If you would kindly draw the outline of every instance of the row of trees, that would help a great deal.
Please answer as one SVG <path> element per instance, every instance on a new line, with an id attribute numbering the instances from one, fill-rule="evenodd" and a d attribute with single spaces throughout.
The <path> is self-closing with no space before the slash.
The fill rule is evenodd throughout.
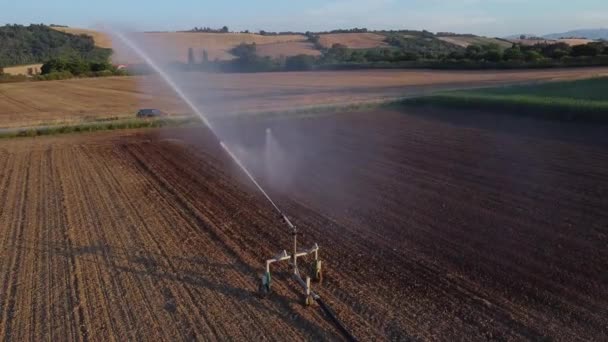
<path id="1" fill-rule="evenodd" d="M 564 43 L 527 46 L 516 44 L 506 49 L 497 44 L 473 45 L 445 54 L 436 55 L 427 53 L 419 53 L 393 47 L 369 49 L 351 49 L 341 44 L 335 44 L 330 48 L 323 48 L 321 56 L 299 55 L 275 59 L 257 54 L 257 45 L 253 44 L 240 44 L 230 51 L 236 58 L 231 61 L 209 61 L 206 51 L 203 50 L 203 58 L 200 64 L 196 62 L 193 49 L 188 50 L 188 68 L 236 72 L 276 71 L 281 70 L 295 71 L 300 70 L 310 70 L 320 68 L 358 68 L 367 66 L 372 67 L 443 67 L 456 68 L 460 66 L 464 68 L 489 68 L 493 67 L 514 68 L 540 66 L 552 66 L 585 65 L 591 62 L 597 65 L 598 61 L 588 61 L 577 57 L 591 57 L 608 54 L 608 48 L 603 42 L 571 47 Z M 308 39 L 316 39 L 316 35 L 310 34 Z"/>
<path id="2" fill-rule="evenodd" d="M 112 64 L 107 61 L 98 62 L 92 61 L 88 61 L 78 58 L 66 59 L 58 58 L 56 59 L 52 59 L 44 63 L 41 68 L 41 74 L 44 75 L 56 72 L 69 72 L 73 75 L 78 76 L 83 76 L 93 72 L 105 72 L 103 71 L 115 72 L 116 68 Z"/>
<path id="3" fill-rule="evenodd" d="M 565 43 L 545 44 L 539 44 L 531 46 L 516 44 L 509 48 L 505 49 L 496 44 L 478 45 L 472 45 L 468 47 L 462 52 L 453 52 L 443 59 L 460 60 L 483 61 L 495 62 L 508 61 L 522 61 L 533 62 L 545 59 L 549 59 L 560 60 L 567 57 L 593 57 L 601 55 L 608 55 L 608 45 L 600 42 L 594 42 L 583 45 L 571 46 Z"/>
<path id="4" fill-rule="evenodd" d="M 68 59 L 60 58 L 54 58 L 44 63 L 41 68 L 41 74 L 37 79 L 44 80 L 48 80 L 65 79 L 73 77 L 97 77 L 119 75 L 126 75 L 126 70 L 119 70 L 107 60 L 98 62 L 96 61 L 90 61 L 79 58 L 72 58 Z"/>
<path id="5" fill-rule="evenodd" d="M 219 29 L 215 29 L 208 27 L 195 27 L 192 29 L 184 32 L 194 32 L 213 33 L 228 33 L 230 32 L 228 27 L 227 26 L 223 26 L 223 27 Z"/>
<path id="6" fill-rule="evenodd" d="M 361 49 L 350 49 L 346 46 L 341 44 L 334 44 L 331 48 L 324 50 L 319 62 L 322 64 L 336 64 L 344 62 L 351 63 L 382 62 L 416 61 L 422 58 L 423 56 L 417 53 L 399 49 L 389 48 Z"/>

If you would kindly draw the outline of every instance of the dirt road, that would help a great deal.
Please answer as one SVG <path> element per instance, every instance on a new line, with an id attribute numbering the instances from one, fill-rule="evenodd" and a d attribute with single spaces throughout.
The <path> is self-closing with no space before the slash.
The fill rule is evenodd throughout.
<path id="1" fill-rule="evenodd" d="M 316 288 L 359 339 L 366 340 L 601 340 L 608 338 L 608 280 L 604 274 L 608 266 L 608 142 L 603 127 L 571 125 L 473 113 L 425 113 L 375 112 L 245 124 L 221 128 L 237 132 L 243 146 L 260 147 L 265 143 L 264 129 L 270 127 L 278 148 L 272 152 L 274 170 L 264 169 L 266 162 L 252 167 L 303 233 L 303 244 L 319 243 L 326 265 L 325 282 Z M 288 278 L 285 267 L 276 270 L 274 295 L 264 300 L 255 295 L 264 260 L 289 246 L 289 235 L 267 203 L 249 185 L 205 130 L 190 128 L 8 140 L 0 146 L 0 193 L 5 202 L 0 208 L 0 335 L 5 340 L 226 340 L 330 340 L 342 338 L 318 309 L 302 307 L 299 289 Z"/>

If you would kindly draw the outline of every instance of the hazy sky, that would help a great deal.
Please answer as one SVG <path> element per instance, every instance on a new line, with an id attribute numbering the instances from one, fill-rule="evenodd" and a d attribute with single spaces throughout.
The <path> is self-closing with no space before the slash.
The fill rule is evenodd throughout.
<path id="1" fill-rule="evenodd" d="M 376 29 L 426 29 L 432 31 L 449 31 L 499 36 L 520 33 L 532 33 L 541 34 L 566 31 L 571 29 L 608 27 L 608 0 L 385 0 L 311 0 L 301 1 L 285 0 L 229 1 L 173 0 L 169 1 L 119 0 L 92 1 L 82 0 L 0 0 L 0 23 L 29 23 L 64 24 L 77 27 L 92 27 L 101 23 L 122 23 L 141 30 L 171 30 L 188 29 L 198 25 L 216 27 L 227 25 L 234 30 L 257 30 L 288 31 L 323 30 L 339 28 L 364 27 Z"/>

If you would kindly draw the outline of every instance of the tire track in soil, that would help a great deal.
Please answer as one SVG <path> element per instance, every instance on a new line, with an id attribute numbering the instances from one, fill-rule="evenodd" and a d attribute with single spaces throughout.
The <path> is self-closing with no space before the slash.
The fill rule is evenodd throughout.
<path id="1" fill-rule="evenodd" d="M 110 263 L 104 239 L 99 234 L 99 225 L 105 223 L 100 220 L 99 213 L 99 208 L 92 206 L 97 198 L 95 193 L 89 188 L 91 179 L 87 179 L 85 184 L 84 177 L 95 177 L 94 173 L 81 154 L 80 147 L 73 147 L 67 154 L 71 155 L 71 159 L 65 161 L 67 173 L 64 179 L 66 185 L 66 205 L 69 225 L 71 229 L 71 238 L 74 244 L 74 250 L 76 269 L 76 274 L 82 277 L 80 289 L 82 298 L 78 301 L 84 304 L 83 312 L 86 325 L 85 332 L 86 339 L 122 340 L 134 337 L 126 332 L 132 322 L 124 311 L 122 305 L 113 304 L 114 299 L 111 293 L 118 297 L 123 293 L 117 289 L 116 279 L 105 266 Z"/>
<path id="2" fill-rule="evenodd" d="M 21 172 L 11 173 L 16 176 L 11 178 L 12 182 L 9 183 L 9 193 L 17 196 L 7 196 L 7 207 L 13 209 L 10 215 L 6 215 L 7 218 L 6 227 L 13 227 L 5 240 L 5 248 L 12 249 L 7 266 L 3 273 L 5 275 L 0 293 L 5 298 L 2 301 L 2 315 L 0 321 L 3 323 L 1 333 L 5 340 L 9 341 L 13 339 L 13 335 L 14 325 L 19 323 L 14 320 L 16 313 L 19 309 L 16 305 L 17 292 L 21 284 L 19 282 L 19 267 L 20 269 L 24 249 L 16 248 L 19 242 L 23 240 L 27 223 L 27 218 L 26 218 L 28 185 L 30 170 L 30 163 L 29 154 L 19 154 L 15 168 Z M 26 333 L 18 331 L 17 333 Z"/>
<path id="3" fill-rule="evenodd" d="M 66 150 L 54 148 L 51 152 L 49 163 L 49 181 L 52 185 L 50 190 L 49 199 L 57 197 L 55 202 L 54 215 L 57 221 L 55 239 L 59 245 L 57 248 L 61 251 L 61 255 L 65 260 L 66 265 L 64 271 L 62 282 L 65 286 L 65 290 L 53 303 L 63 300 L 64 304 L 65 313 L 57 312 L 51 314 L 70 326 L 65 328 L 66 333 L 54 332 L 61 337 L 70 336 L 70 340 L 87 342 L 88 338 L 83 308 L 80 297 L 82 284 L 76 269 L 76 259 L 74 251 L 74 245 L 69 232 L 66 201 L 65 195 L 66 191 L 66 186 L 62 179 L 62 160 L 69 160 L 66 154 Z M 65 317 L 71 317 L 72 319 L 66 321 Z M 49 247 L 53 244 L 49 243 Z"/>
<path id="4" fill-rule="evenodd" d="M 113 248 L 118 250 L 125 254 L 126 258 L 129 262 L 129 266 L 117 266 L 117 269 L 134 274 L 138 274 L 146 272 L 148 276 L 155 271 L 150 272 L 150 267 L 154 268 L 158 267 L 155 260 L 138 256 L 140 250 L 147 251 L 150 246 L 138 243 L 139 237 L 137 233 L 143 229 L 147 229 L 148 223 L 146 219 L 139 213 L 146 210 L 143 201 L 136 207 L 131 202 L 131 198 L 123 191 L 120 183 L 113 172 L 108 168 L 106 164 L 115 162 L 112 156 L 104 153 L 99 155 L 86 152 L 88 158 L 91 163 L 96 165 L 95 169 L 99 171 L 100 179 L 111 180 L 105 184 L 110 197 L 105 199 L 106 202 L 121 203 L 120 207 L 117 206 L 111 216 L 119 218 L 124 225 L 123 229 L 119 229 L 119 232 L 129 233 L 123 234 L 118 233 L 117 236 L 121 236 L 117 241 L 129 241 L 128 245 L 122 244 L 114 245 L 114 240 L 107 243 L 112 243 Z M 145 283 L 140 281 L 136 287 L 143 298 L 142 302 L 145 306 L 148 314 L 155 325 L 164 331 L 164 325 L 162 322 L 169 317 L 159 317 L 154 314 L 154 308 L 150 303 L 152 298 L 157 298 L 163 293 L 152 281 Z M 183 340 L 191 340 L 201 332 L 195 333 L 194 336 L 181 336 Z M 174 334 L 180 334 L 174 331 L 173 334 L 169 333 L 165 335 L 165 338 L 175 339 Z M 139 268 L 130 261 L 139 261 L 143 264 L 143 268 Z M 126 172 L 120 175 L 125 181 L 129 179 L 129 173 Z M 149 286 L 156 290 L 151 293 L 143 293 Z M 174 317 L 169 318 L 176 324 Z M 98 160 L 104 160 L 104 163 L 99 163 Z M 139 229 L 138 224 L 141 224 L 143 228 Z M 135 249 L 135 254 L 130 251 Z M 149 268 L 148 263 L 153 263 Z M 188 327 L 193 327 L 192 322 Z M 142 177 L 138 173 L 136 177 Z M 192 330 L 187 328 L 185 331 Z M 155 221 L 151 221 L 153 225 Z"/>
<path id="5" fill-rule="evenodd" d="M 159 233 L 170 232 L 181 230 L 186 236 L 192 234 L 196 227 L 190 226 L 191 230 L 185 229 L 179 229 L 183 226 L 187 226 L 192 223 L 180 222 L 184 217 L 179 215 L 170 217 L 167 217 L 165 209 L 158 212 L 166 219 L 160 225 L 160 227 L 170 227 L 177 228 L 172 230 L 159 229 L 155 232 L 158 237 L 154 237 L 155 234 L 150 231 L 146 226 L 146 232 L 148 236 L 153 242 L 156 250 L 159 255 L 167 264 L 171 271 L 170 278 L 184 282 L 188 282 L 188 278 L 181 275 L 178 269 L 171 260 L 169 253 L 164 249 L 163 245 L 169 245 L 169 250 L 180 250 L 180 248 L 174 244 L 168 244 L 176 240 L 174 233 L 169 236 L 160 236 Z M 216 327 L 217 322 L 212 322 L 212 318 L 205 312 L 204 308 L 197 304 L 198 300 L 191 290 L 186 286 L 183 287 L 192 304 L 196 307 L 201 316 L 206 318 L 205 331 L 211 331 L 216 338 L 227 335 L 225 333 L 219 334 Z M 158 201 L 172 195 L 162 191 L 163 187 L 148 181 L 149 177 L 145 177 L 145 173 L 149 172 L 148 168 L 144 169 L 138 168 L 140 173 L 136 174 L 138 178 L 146 182 L 150 189 L 155 189 L 157 197 L 153 198 L 154 201 Z M 226 260 L 225 256 L 221 257 L 211 251 L 213 245 L 208 243 L 204 243 L 205 249 L 205 254 L 214 256 L 213 258 L 216 262 Z M 131 159 L 129 154 L 123 146 L 120 151 L 123 152 L 122 159 Z M 140 219 L 145 220 L 141 213 L 141 208 L 134 211 Z M 174 206 L 175 204 L 166 203 L 168 207 Z M 208 332 L 205 336 L 209 338 Z M 133 165 L 128 165 L 128 167 L 133 167 Z M 186 252 L 182 249 L 182 253 Z"/>

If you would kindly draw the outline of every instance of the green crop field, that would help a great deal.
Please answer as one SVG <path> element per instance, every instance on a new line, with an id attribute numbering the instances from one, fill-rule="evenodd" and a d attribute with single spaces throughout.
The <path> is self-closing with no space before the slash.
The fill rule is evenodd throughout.
<path id="1" fill-rule="evenodd" d="M 557 119 L 589 119 L 595 121 L 608 121 L 608 78 L 604 77 L 591 79 L 563 82 L 556 82 L 534 85 L 513 86 L 459 91 L 443 92 L 429 97 L 407 100 L 406 103 L 413 104 L 426 104 L 465 108 L 488 109 L 495 109 L 518 113 L 530 114 Z"/>

